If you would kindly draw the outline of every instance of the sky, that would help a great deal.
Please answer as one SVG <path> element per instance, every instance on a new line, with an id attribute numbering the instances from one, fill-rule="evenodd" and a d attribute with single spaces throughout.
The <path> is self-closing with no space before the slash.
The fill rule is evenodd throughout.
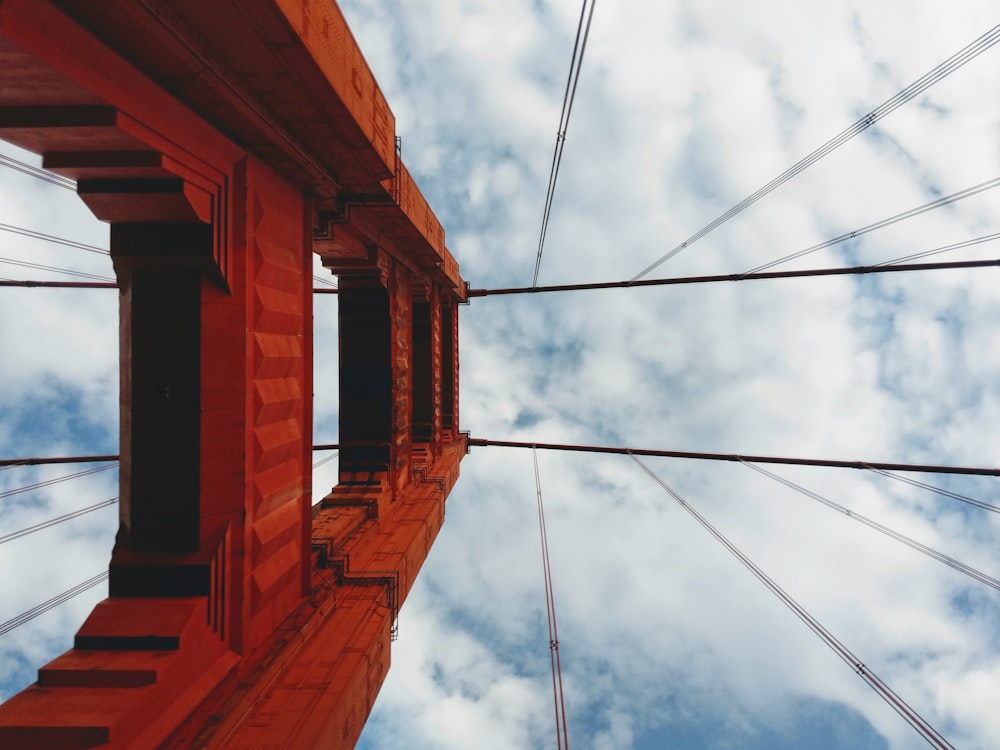
<path id="1" fill-rule="evenodd" d="M 460 310 L 461 426 L 475 437 L 717 452 L 983 466 L 1000 465 L 1000 341 L 995 269 L 478 298 Z M 619 0 L 597 4 L 566 140 L 539 284 L 628 279 L 996 24 L 994 4 L 961 0 L 944 5 L 911 0 L 743 3 Z M 718 749 L 861 748 L 901 750 L 927 746 L 902 719 L 627 457 L 539 452 L 570 738 L 574 747 Z M 345 0 L 341 5 L 396 117 L 403 157 L 447 231 L 447 243 L 473 288 L 530 285 L 548 176 L 580 4 L 537 0 Z M 958 748 L 1000 747 L 999 593 L 742 465 L 651 458 L 645 462 Z M 555 747 L 548 641 L 531 451 L 474 447 L 447 505 L 445 525 L 400 615 L 392 666 L 359 747 L 511 749 Z M 1000 44 L 976 58 L 659 267 L 652 276 L 738 273 L 1000 176 Z M 0 289 L 0 456 L 117 453 L 117 312 L 114 292 Z M 857 469 L 770 468 L 774 473 L 992 576 L 1000 576 L 998 515 Z M 107 568 L 116 512 L 106 508 L 0 546 L 0 623 Z M 1000 232 L 996 188 L 788 262 L 787 269 L 878 263 Z M 0 222 L 107 248 L 107 233 L 71 192 L 0 167 Z M 30 684 L 39 665 L 69 647 L 74 629 L 106 591 L 99 587 L 0 637 L 0 698 Z M 0 500 L 0 535 L 118 495 L 114 468 Z M 316 298 L 316 443 L 336 441 L 336 299 Z M 110 276 L 107 257 L 0 231 L 0 256 Z M 921 476 L 917 479 L 1000 506 L 997 480 Z M 0 493 L 80 468 L 0 470 Z M 995 240 L 928 259 L 1000 258 Z M 2 264 L 2 278 L 66 278 Z M 319 495 L 336 479 L 332 461 L 315 473 Z"/>

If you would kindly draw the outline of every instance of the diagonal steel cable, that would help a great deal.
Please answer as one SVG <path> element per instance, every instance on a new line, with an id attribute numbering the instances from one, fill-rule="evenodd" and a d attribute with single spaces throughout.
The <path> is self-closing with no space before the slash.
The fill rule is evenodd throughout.
<path id="1" fill-rule="evenodd" d="M 973 196 L 1000 185 L 1000 176 L 991 180 L 981 183 L 885 218 L 800 250 L 753 268 L 744 273 L 747 275 L 757 273 L 811 253 L 839 244 L 919 215 L 951 204 L 965 198 Z"/>
<path id="2" fill-rule="evenodd" d="M 781 476 L 748 462 L 743 462 L 744 465 L 799 493 L 816 501 L 831 509 L 842 513 L 848 517 L 865 525 L 977 581 L 1000 591 L 1000 580 L 917 541 L 829 499 Z"/>
<path id="3" fill-rule="evenodd" d="M 1000 25 L 997 25 L 878 106 L 805 157 L 682 242 L 633 277 L 632 282 L 640 279 L 656 268 L 752 205 L 883 118 L 902 105 L 908 102 L 1000 41 Z"/>
<path id="4" fill-rule="evenodd" d="M 69 513 L 58 516 L 0 537 L 0 544 L 6 543 L 33 533 L 81 516 L 102 508 L 108 507 L 118 502 L 118 498 L 115 497 Z"/>
<path id="5" fill-rule="evenodd" d="M 91 578 L 24 612 L 13 618 L 0 624 L 0 636 L 4 635 L 16 628 L 28 622 L 105 581 L 110 577 L 107 570 Z"/>
<path id="6" fill-rule="evenodd" d="M 583 57 L 589 35 L 596 0 L 583 0 L 563 102 L 547 190 L 540 233 L 532 286 L 537 285 L 540 266 L 550 216 L 570 117 L 575 97 Z"/>
<path id="7" fill-rule="evenodd" d="M 911 707 L 824 626 L 695 509 L 678 493 L 634 455 L 630 455 L 634 462 L 721 544 L 803 622 L 843 661 L 847 664 L 894 710 L 932 746 L 941 750 L 955 750 L 953 745 Z"/>
<path id="8" fill-rule="evenodd" d="M 557 746 L 557 750 L 569 750 L 568 734 L 560 655 L 555 602 L 552 580 L 545 516 L 537 454 L 537 450 L 532 450 L 533 461 L 544 579 L 551 665 Z"/>
<path id="9" fill-rule="evenodd" d="M 32 484 L 2 492 L 0 492 L 0 499 L 9 497 L 77 478 L 104 471 L 115 467 L 117 464 L 107 464 L 107 465 L 84 470 L 79 472 L 47 480 L 40 481 Z"/>

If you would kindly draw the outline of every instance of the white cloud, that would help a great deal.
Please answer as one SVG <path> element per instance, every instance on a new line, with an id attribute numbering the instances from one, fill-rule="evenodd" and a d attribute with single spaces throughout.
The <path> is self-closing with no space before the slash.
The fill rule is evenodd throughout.
<path id="1" fill-rule="evenodd" d="M 478 436 L 765 454 L 997 465 L 1000 367 L 995 269 L 871 278 L 767 282 L 477 300 L 461 310 L 462 426 Z M 627 279 L 747 195 L 994 24 L 992 4 L 966 0 L 944 9 L 924 2 L 733 3 L 599 3 L 568 136 L 540 282 Z M 541 463 L 573 745 L 641 749 L 678 736 L 708 746 L 796 746 L 803 705 L 840 718 L 861 737 L 868 722 L 894 750 L 922 745 L 905 723 L 624 457 L 542 454 Z M 449 244 L 473 287 L 524 284 L 530 279 L 563 86 L 579 9 L 578 3 L 353 0 L 342 5 L 397 117 L 405 158 L 448 231 Z M 474 448 L 448 506 L 447 523 L 402 614 L 390 672 L 365 739 L 368 746 L 523 748 L 553 745 L 551 690 L 530 454 Z M 998 742 L 995 593 L 740 466 L 659 459 L 652 466 L 959 747 L 992 747 Z M 663 275 L 738 272 L 995 176 L 1000 157 L 997 53 L 994 48 L 658 269 Z M 116 325 L 113 300 L 88 293 L 0 293 L 0 340 L 11 356 L 0 370 L 0 445 L 13 456 L 26 449 L 9 416 L 69 385 L 91 428 L 114 429 Z M 857 472 L 783 467 L 775 472 L 996 576 L 997 520 L 904 485 Z M 998 230 L 992 192 L 801 259 L 798 267 L 878 262 Z M 5 174 L 0 220 L 100 244 L 103 231 L 48 188 Z M 336 426 L 335 300 L 317 298 L 317 438 L 333 440 Z M 75 583 L 43 548 L 0 562 L 44 569 L 53 593 Z M 74 625 L 62 619 L 15 643 L 33 660 Z M 90 271 L 103 261 L 38 244 L 29 256 Z M 6 583 L 2 601 L 14 613 L 35 604 L 43 584 Z M 933 482 L 995 502 L 996 482 L 931 477 Z M 61 426 L 51 451 L 87 452 Z M 78 539 L 73 555 L 100 564 L 101 549 Z M 962 250 L 955 258 L 996 256 L 996 244 Z M 5 510 L 3 523 L 28 523 Z"/>

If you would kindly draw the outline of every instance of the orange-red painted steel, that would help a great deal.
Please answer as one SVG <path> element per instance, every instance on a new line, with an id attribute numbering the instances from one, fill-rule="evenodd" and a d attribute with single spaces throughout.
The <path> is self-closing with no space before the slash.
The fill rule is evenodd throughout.
<path id="1" fill-rule="evenodd" d="M 98 605 L 76 635 L 75 648 L 39 670 L 39 682 L 0 706 L 0 748 L 298 748 L 354 746 L 387 671 L 393 622 L 444 519 L 444 503 L 457 477 L 467 440 L 458 430 L 457 310 L 466 290 L 441 228 L 398 156 L 392 114 L 333 0 L 264 0 L 181 4 L 163 0 L 0 0 L 0 137 L 40 154 L 47 168 L 77 181 L 80 198 L 111 227 L 111 250 L 121 302 L 121 516 L 110 568 L 110 597 Z M 312 382 L 312 253 L 340 277 L 341 479 L 317 508 L 311 507 L 312 393 L 326 384 Z"/>

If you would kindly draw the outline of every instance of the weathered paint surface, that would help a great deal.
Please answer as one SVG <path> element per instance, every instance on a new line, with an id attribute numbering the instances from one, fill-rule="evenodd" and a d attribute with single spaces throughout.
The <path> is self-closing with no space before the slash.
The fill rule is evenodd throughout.
<path id="1" fill-rule="evenodd" d="M 77 180 L 80 197 L 111 229 L 111 249 L 121 300 L 121 504 L 119 533 L 111 561 L 110 598 L 99 604 L 78 632 L 73 649 L 40 670 L 38 682 L 0 707 L 0 748 L 353 747 L 388 669 L 392 624 L 439 530 L 467 443 L 458 429 L 457 305 L 466 293 L 457 265 L 444 245 L 444 231 L 397 155 L 393 117 L 337 6 L 330 0 L 247 0 L 238 4 L 67 0 L 1 0 L 0 5 L 0 137 L 42 155 L 46 168 Z M 312 253 L 341 278 L 341 479 L 317 508 L 311 507 L 312 383 Z"/>

